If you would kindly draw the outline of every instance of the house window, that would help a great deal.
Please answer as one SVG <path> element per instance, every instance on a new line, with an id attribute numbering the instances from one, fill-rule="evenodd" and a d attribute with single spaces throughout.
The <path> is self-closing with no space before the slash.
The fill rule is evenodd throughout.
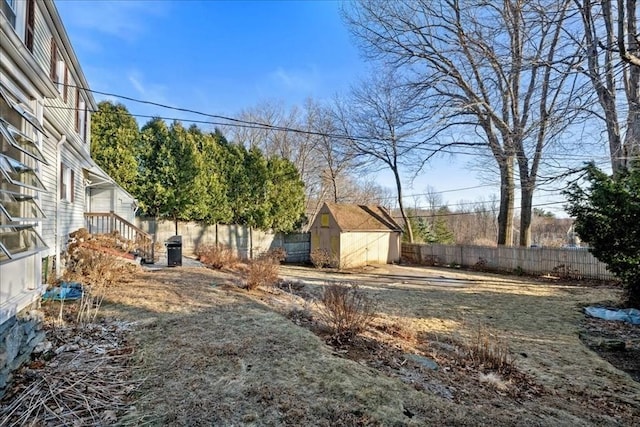
<path id="1" fill-rule="evenodd" d="M 60 168 L 60 199 L 73 203 L 75 199 L 75 175 L 74 170 L 61 163 Z"/>
<path id="2" fill-rule="evenodd" d="M 45 243 L 35 230 L 33 225 L 14 225 L 10 226 L 0 226 L 0 262 L 16 258 L 22 256 L 27 256 L 47 248 Z"/>
<path id="3" fill-rule="evenodd" d="M 64 81 L 63 96 L 63 100 L 66 104 L 68 101 L 69 81 L 69 72 L 67 68 L 64 73 Z"/>
<path id="4" fill-rule="evenodd" d="M 34 228 L 34 223 L 45 217 L 37 202 L 36 191 L 46 191 L 36 172 L 38 163 L 46 163 L 43 155 L 34 138 L 35 131 L 43 131 L 38 119 L 13 97 L 8 90 L 0 86 L 0 166 L 0 263 L 27 256 L 46 248 L 45 244 Z"/>
<path id="5" fill-rule="evenodd" d="M 63 59 L 58 59 L 57 64 L 57 70 L 56 75 L 58 80 L 55 81 L 57 84 L 59 94 L 63 94 L 64 99 L 64 93 L 66 89 L 65 83 L 66 77 L 67 72 L 65 63 Z"/>
<path id="6" fill-rule="evenodd" d="M 0 154 L 0 175 L 3 176 L 6 181 L 15 186 L 42 191 L 46 191 L 42 183 L 38 177 L 34 169 L 11 157 L 9 157 Z"/>
<path id="7" fill-rule="evenodd" d="M 87 132 L 86 125 L 87 107 L 85 102 L 82 98 L 79 89 L 76 89 L 76 132 L 80 135 L 83 140 L 86 140 L 86 136 Z"/>
<path id="8" fill-rule="evenodd" d="M 60 80 L 59 71 L 59 54 L 57 46 L 54 39 L 52 37 L 51 42 L 50 65 L 50 77 L 53 82 L 57 84 Z"/>
<path id="9" fill-rule="evenodd" d="M 35 115 L 26 109 L 23 105 L 16 102 L 12 101 L 2 87 L 0 87 L 0 99 L 6 103 L 8 107 L 12 109 L 25 119 L 32 127 L 43 135 L 46 135 L 44 129 Z"/>
<path id="10" fill-rule="evenodd" d="M 33 196 L 0 190 L 0 213 L 4 214 L 9 221 L 17 222 L 18 221 L 31 221 L 45 217 L 44 213 L 37 204 Z"/>
<path id="11" fill-rule="evenodd" d="M 33 53 L 34 36 L 35 20 L 35 0 L 27 0 L 26 7 L 27 11 L 26 15 L 25 28 L 25 44 L 29 51 Z"/>
<path id="12" fill-rule="evenodd" d="M 0 118 L 0 135 L 13 147 L 27 155 L 43 163 L 47 164 L 44 156 L 36 144 L 34 140 L 18 130 L 4 119 Z"/>
<path id="13" fill-rule="evenodd" d="M 11 26 L 15 28 L 16 22 L 16 18 L 17 10 L 16 8 L 17 4 L 17 0 L 0 0 L 1 6 L 2 11 L 11 25 Z"/>

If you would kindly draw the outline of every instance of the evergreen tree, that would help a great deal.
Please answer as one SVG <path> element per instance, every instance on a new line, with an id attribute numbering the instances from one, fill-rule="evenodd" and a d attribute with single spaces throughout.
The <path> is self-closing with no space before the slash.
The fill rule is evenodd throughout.
<path id="1" fill-rule="evenodd" d="M 98 165 L 121 186 L 132 194 L 136 193 L 135 185 L 137 181 L 138 166 L 135 154 L 135 146 L 140 136 L 138 125 L 135 119 L 123 104 L 115 104 L 109 101 L 103 101 L 98 104 L 98 111 L 92 115 L 91 126 L 91 155 Z"/>
<path id="2" fill-rule="evenodd" d="M 289 232 L 300 226 L 300 224 L 304 217 L 305 203 L 305 199 L 304 184 L 301 179 L 299 173 L 292 162 L 286 159 L 274 156 L 269 159 L 267 163 L 269 210 L 269 219 L 270 227 L 275 231 Z"/>
<path id="3" fill-rule="evenodd" d="M 201 167 L 196 179 L 198 187 L 203 191 L 193 202 L 188 213 L 191 219 L 201 221 L 207 224 L 230 222 L 232 214 L 228 199 L 224 165 L 225 157 L 223 144 L 227 142 L 219 131 L 210 134 L 204 133 L 196 126 L 192 125 L 189 129 L 189 133 L 193 138 L 196 147 L 201 157 Z"/>
<path id="4" fill-rule="evenodd" d="M 446 217 L 449 213 L 449 209 L 446 207 L 440 207 L 436 212 L 436 217 L 433 226 L 433 240 L 429 243 L 451 244 L 455 243 L 454 234 L 450 229 Z"/>
<path id="5" fill-rule="evenodd" d="M 141 205 L 147 214 L 163 219 L 170 219 L 174 221 L 176 233 L 178 235 L 178 221 L 191 219 L 189 215 L 195 210 L 193 205 L 199 201 L 204 190 L 201 182 L 198 178 L 202 165 L 202 157 L 198 151 L 192 135 L 178 122 L 174 122 L 169 128 L 162 119 L 154 118 L 142 128 L 142 136 L 138 149 L 138 160 L 140 167 L 138 185 L 140 190 L 138 196 Z"/>
<path id="6" fill-rule="evenodd" d="M 582 188 L 575 182 L 565 192 L 569 200 L 568 211 L 576 219 L 575 229 L 579 236 L 590 245 L 590 250 L 596 258 L 607 264 L 607 268 L 621 280 L 626 290 L 626 303 L 633 307 L 640 308 L 640 221 L 640 169 L 626 170 L 622 169 L 613 176 L 606 175 L 592 163 L 586 167 L 586 179 L 589 184 L 589 188 Z"/>

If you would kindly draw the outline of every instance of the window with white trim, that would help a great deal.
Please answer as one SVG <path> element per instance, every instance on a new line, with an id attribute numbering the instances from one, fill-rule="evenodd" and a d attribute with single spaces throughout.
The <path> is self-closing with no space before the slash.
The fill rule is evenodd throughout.
<path id="1" fill-rule="evenodd" d="M 74 170 L 70 168 L 63 163 L 60 163 L 60 199 L 73 203 L 75 199 L 75 175 Z"/>
<path id="2" fill-rule="evenodd" d="M 75 125 L 76 131 L 83 141 L 86 140 L 87 130 L 87 108 L 86 103 L 82 97 L 80 90 L 76 88 L 76 121 Z"/>

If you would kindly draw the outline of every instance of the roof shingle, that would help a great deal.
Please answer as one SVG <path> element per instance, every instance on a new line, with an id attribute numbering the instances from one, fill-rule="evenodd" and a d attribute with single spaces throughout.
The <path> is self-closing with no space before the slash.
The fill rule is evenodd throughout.
<path id="1" fill-rule="evenodd" d="M 368 205 L 342 204 L 328 203 L 324 203 L 327 207 L 337 223 L 341 231 L 401 231 L 402 227 L 396 222 L 382 206 Z"/>

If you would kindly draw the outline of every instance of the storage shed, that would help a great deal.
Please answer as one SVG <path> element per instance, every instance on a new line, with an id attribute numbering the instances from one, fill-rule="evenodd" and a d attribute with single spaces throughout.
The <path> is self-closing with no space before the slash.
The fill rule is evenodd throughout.
<path id="1" fill-rule="evenodd" d="M 346 204 L 325 203 L 319 211 L 314 220 L 310 229 L 311 235 L 311 252 L 315 249 L 325 249 L 332 258 L 334 266 L 341 268 L 349 268 L 371 264 L 383 264 L 399 262 L 402 227 L 394 220 L 386 209 L 381 206 Z"/>

